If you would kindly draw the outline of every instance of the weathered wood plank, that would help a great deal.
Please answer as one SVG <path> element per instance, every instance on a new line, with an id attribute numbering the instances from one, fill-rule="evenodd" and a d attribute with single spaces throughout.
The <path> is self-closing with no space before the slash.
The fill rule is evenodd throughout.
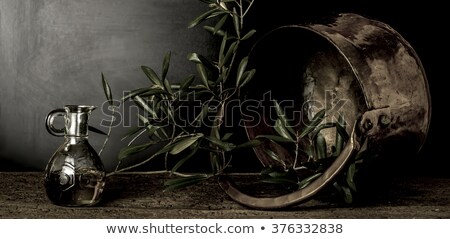
<path id="1" fill-rule="evenodd" d="M 43 172 L 22 173 L 0 172 L 0 186 L 3 190 L 0 194 L 0 218 L 450 218 L 450 178 L 405 178 L 395 180 L 387 195 L 377 197 L 373 202 L 360 203 L 350 207 L 334 202 L 310 201 L 297 207 L 286 210 L 270 211 L 251 210 L 235 203 L 224 194 L 215 181 L 211 180 L 196 186 L 172 192 L 163 192 L 162 184 L 164 177 L 160 176 L 115 176 L 108 179 L 103 201 L 95 207 L 62 207 L 51 204 L 46 197 L 42 182 Z"/>

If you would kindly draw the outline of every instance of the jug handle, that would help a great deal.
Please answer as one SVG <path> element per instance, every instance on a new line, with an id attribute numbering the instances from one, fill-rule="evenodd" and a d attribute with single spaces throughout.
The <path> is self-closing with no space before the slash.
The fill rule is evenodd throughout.
<path id="1" fill-rule="evenodd" d="M 64 136 L 65 133 L 64 128 L 59 129 L 55 128 L 53 124 L 55 117 L 60 116 L 65 116 L 65 110 L 61 108 L 53 110 L 47 115 L 45 122 L 46 120 L 46 128 L 49 133 L 55 136 L 62 137 L 60 136 Z"/>

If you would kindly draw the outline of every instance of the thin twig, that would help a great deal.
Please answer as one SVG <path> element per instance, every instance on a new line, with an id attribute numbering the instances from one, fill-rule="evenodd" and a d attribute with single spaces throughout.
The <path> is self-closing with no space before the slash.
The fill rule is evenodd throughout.
<path id="1" fill-rule="evenodd" d="M 115 120 L 114 114 L 115 112 L 115 106 L 111 106 L 113 107 L 111 117 L 111 122 L 108 128 L 108 132 L 104 142 L 101 149 L 99 151 L 98 155 L 100 156 L 105 148 L 108 141 L 110 137 L 112 130 L 112 126 Z"/>

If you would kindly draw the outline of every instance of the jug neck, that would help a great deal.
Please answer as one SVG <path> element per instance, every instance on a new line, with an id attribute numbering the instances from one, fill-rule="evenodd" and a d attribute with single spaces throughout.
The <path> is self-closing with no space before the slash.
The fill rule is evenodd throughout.
<path id="1" fill-rule="evenodd" d="M 88 143 L 88 137 L 86 136 L 82 137 L 74 136 L 65 136 L 65 144 L 74 145 L 79 144 L 83 144 Z"/>
<path id="2" fill-rule="evenodd" d="M 65 136 L 68 138 L 72 137 L 87 138 L 88 136 L 88 122 L 90 113 L 96 108 L 92 106 L 90 106 L 68 105 L 64 107 L 66 112 L 65 125 Z"/>

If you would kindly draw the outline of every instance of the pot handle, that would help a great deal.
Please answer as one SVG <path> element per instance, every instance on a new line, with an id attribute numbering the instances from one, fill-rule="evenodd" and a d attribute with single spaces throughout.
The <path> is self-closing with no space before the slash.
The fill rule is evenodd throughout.
<path id="1" fill-rule="evenodd" d="M 56 136 L 60 137 L 65 135 L 65 129 L 63 128 L 59 129 L 55 128 L 53 124 L 55 117 L 60 116 L 65 116 L 66 113 L 64 109 L 60 108 L 58 109 L 52 110 L 46 117 L 46 128 L 49 133 L 55 136 Z"/>
<path id="2" fill-rule="evenodd" d="M 219 176 L 219 185 L 225 192 L 229 196 L 235 201 L 251 208 L 260 209 L 275 209 L 282 208 L 298 204 L 309 199 L 317 193 L 330 182 L 335 178 L 344 167 L 349 160 L 355 156 L 360 149 L 361 140 L 358 120 L 354 126 L 349 140 L 340 154 L 337 158 L 323 174 L 306 187 L 294 192 L 280 196 L 274 197 L 257 197 L 251 196 L 240 191 L 236 187 L 230 178 L 226 176 Z"/>

